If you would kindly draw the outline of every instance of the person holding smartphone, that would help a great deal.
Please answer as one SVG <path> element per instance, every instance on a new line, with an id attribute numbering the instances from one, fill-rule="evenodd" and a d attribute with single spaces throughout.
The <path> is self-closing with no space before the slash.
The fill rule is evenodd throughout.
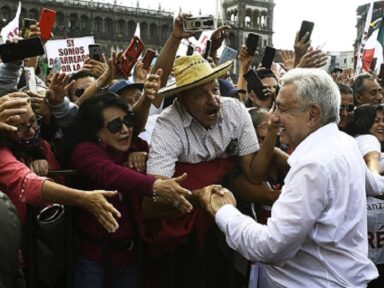
<path id="1" fill-rule="evenodd" d="M 277 80 L 275 76 L 271 70 L 263 68 L 259 68 L 256 72 L 261 81 L 264 88 L 262 94 L 260 94 L 256 91 L 248 91 L 248 97 L 245 103 L 247 107 L 256 107 L 270 109 L 275 99 L 276 90 L 278 86 Z"/>

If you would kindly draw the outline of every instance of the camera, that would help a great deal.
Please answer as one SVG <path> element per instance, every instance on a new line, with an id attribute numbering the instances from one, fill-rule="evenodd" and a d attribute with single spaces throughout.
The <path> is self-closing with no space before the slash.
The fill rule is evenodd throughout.
<path id="1" fill-rule="evenodd" d="M 215 21 L 213 16 L 207 16 L 205 17 L 196 17 L 185 19 L 183 22 L 183 30 L 186 32 L 194 32 L 208 30 L 214 30 L 216 29 L 215 25 Z"/>

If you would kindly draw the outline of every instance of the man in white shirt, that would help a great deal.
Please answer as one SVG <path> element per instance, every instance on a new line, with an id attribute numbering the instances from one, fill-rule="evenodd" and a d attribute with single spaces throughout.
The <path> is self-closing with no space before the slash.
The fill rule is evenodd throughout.
<path id="1" fill-rule="evenodd" d="M 366 287 L 367 283 L 378 276 L 376 268 L 368 258 L 366 197 L 365 192 L 365 165 L 354 139 L 339 131 L 336 124 L 339 119 L 340 93 L 332 78 L 323 71 L 315 69 L 296 69 L 287 73 L 281 80 L 282 86 L 276 100 L 276 107 L 272 120 L 280 124 L 282 130 L 281 139 L 295 149 L 287 161 L 291 168 L 285 179 L 285 184 L 278 199 L 274 204 L 271 217 L 265 225 L 258 224 L 252 219 L 243 215 L 234 207 L 235 202 L 230 192 L 223 197 L 213 194 L 211 198 L 211 213 L 215 215 L 216 223 L 225 234 L 228 244 L 249 259 L 266 263 L 270 287 Z"/>

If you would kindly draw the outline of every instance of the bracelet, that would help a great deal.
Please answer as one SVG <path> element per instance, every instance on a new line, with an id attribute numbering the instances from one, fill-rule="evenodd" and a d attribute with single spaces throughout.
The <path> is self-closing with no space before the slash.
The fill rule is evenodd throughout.
<path id="1" fill-rule="evenodd" d="M 152 187 L 152 198 L 153 202 L 157 202 L 159 198 L 159 195 L 157 193 L 156 184 L 155 186 L 156 181 L 156 179 Z"/>

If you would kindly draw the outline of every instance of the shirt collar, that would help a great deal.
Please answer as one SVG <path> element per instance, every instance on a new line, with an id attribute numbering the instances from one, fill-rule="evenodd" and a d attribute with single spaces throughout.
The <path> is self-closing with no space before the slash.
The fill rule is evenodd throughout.
<path id="1" fill-rule="evenodd" d="M 303 155 L 312 150 L 315 145 L 319 145 L 319 143 L 322 143 L 324 139 L 329 138 L 337 134 L 339 130 L 336 123 L 333 122 L 319 128 L 313 132 L 308 135 L 296 148 L 293 152 L 288 159 L 288 163 L 292 168 L 295 164 Z"/>

